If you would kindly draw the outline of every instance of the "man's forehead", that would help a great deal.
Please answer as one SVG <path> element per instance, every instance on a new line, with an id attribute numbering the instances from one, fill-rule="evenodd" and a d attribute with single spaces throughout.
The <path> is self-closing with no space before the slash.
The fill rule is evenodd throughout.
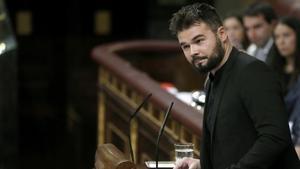
<path id="1" fill-rule="evenodd" d="M 252 16 L 245 16 L 243 20 L 244 26 L 247 28 L 256 27 L 254 26 L 263 25 L 269 25 L 269 24 L 265 19 L 263 15 L 261 14 L 262 15 Z"/>
<path id="2" fill-rule="evenodd" d="M 203 23 L 198 24 L 197 22 L 197 24 L 193 24 L 193 25 L 183 30 L 178 33 L 178 37 L 193 36 L 197 34 L 198 36 L 198 34 L 202 34 L 204 35 L 206 35 L 204 34 L 208 32 L 212 30 L 210 28 L 207 24 Z"/>
<path id="3" fill-rule="evenodd" d="M 257 15 L 249 16 L 245 16 L 244 15 L 243 20 L 245 24 L 245 21 L 258 21 L 256 22 L 261 21 L 266 22 L 265 18 L 263 14 L 259 14 Z"/>
<path id="4" fill-rule="evenodd" d="M 181 31 L 182 32 L 192 31 L 197 32 L 208 31 L 212 31 L 211 27 L 206 23 L 204 22 L 200 22 L 202 23 L 195 23 Z"/>

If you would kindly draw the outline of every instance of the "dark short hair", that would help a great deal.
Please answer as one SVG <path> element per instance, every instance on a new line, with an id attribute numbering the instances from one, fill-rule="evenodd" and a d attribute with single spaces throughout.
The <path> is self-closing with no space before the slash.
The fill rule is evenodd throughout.
<path id="1" fill-rule="evenodd" d="M 272 23 L 273 20 L 277 20 L 277 15 L 274 10 L 272 6 L 268 3 L 266 2 L 262 2 L 258 1 L 248 6 L 244 12 L 244 16 L 257 16 L 262 15 L 264 18 L 269 24 Z"/>
<path id="2" fill-rule="evenodd" d="M 216 11 L 215 8 L 208 4 L 204 3 L 193 3 L 195 4 L 188 5 L 181 8 L 180 10 L 173 14 L 173 16 L 170 21 L 169 30 L 173 33 L 171 34 L 177 35 L 177 33 L 186 29 L 196 23 L 200 23 L 205 22 L 215 33 L 219 27 L 222 26 L 222 21 Z"/>

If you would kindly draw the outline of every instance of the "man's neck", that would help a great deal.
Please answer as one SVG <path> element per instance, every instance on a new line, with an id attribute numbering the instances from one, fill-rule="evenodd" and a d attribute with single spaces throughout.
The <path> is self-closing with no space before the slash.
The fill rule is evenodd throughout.
<path id="1" fill-rule="evenodd" d="M 223 58 L 221 62 L 216 68 L 211 71 L 211 72 L 213 75 L 225 64 L 229 57 L 230 53 L 232 50 L 233 46 L 229 43 L 225 43 L 224 46 L 225 53 Z"/>
<path id="2" fill-rule="evenodd" d="M 262 46 L 256 46 L 259 48 L 264 49 L 268 49 L 272 46 L 273 42 L 273 38 L 269 38 Z"/>

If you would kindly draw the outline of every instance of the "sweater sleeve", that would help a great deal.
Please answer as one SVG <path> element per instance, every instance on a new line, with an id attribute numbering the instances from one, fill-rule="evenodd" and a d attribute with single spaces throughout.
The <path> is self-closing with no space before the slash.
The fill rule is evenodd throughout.
<path id="1" fill-rule="evenodd" d="M 258 61 L 256 61 L 246 66 L 240 73 L 240 96 L 249 116 L 252 120 L 257 133 L 257 138 L 253 145 L 245 155 L 240 159 L 238 163 L 228 167 L 231 169 L 235 169 L 244 168 L 242 169 L 254 168 L 267 169 L 276 161 L 278 157 L 291 142 L 288 124 L 288 119 L 283 100 L 281 83 L 274 73 L 263 63 Z"/>
<path id="2" fill-rule="evenodd" d="M 295 145 L 300 146 L 300 85 L 299 87 L 300 83 L 298 82 L 295 87 L 297 87 L 294 89 L 296 90 L 290 91 L 294 93 L 293 102 L 291 106 L 291 113 L 289 121 L 292 125 L 291 127 L 291 131 L 293 142 Z"/>

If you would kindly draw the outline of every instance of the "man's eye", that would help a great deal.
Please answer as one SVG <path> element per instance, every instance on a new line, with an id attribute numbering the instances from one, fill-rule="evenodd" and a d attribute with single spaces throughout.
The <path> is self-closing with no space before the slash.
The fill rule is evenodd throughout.
<path id="1" fill-rule="evenodd" d="M 204 41 L 201 39 L 197 40 L 195 42 L 196 44 L 200 44 Z"/>
<path id="2" fill-rule="evenodd" d="M 183 44 L 182 49 L 188 49 L 189 47 L 189 45 L 184 45 Z"/>

